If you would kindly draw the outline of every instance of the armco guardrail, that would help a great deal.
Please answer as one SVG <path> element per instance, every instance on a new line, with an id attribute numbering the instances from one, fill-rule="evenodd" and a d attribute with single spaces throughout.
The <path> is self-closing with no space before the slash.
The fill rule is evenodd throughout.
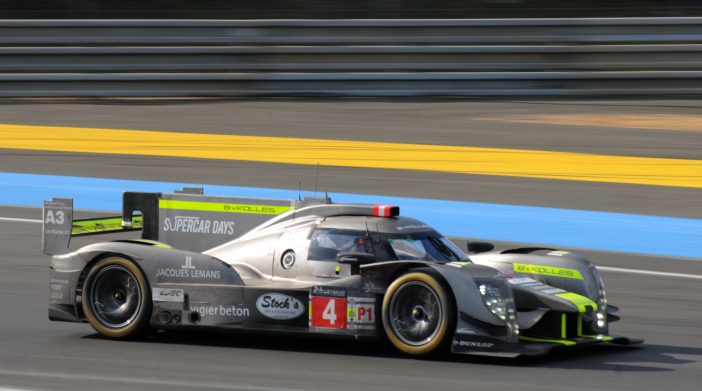
<path id="1" fill-rule="evenodd" d="M 490 96 L 523 95 L 694 95 L 702 93 L 702 18 L 630 18 L 622 19 L 420 20 L 267 20 L 245 21 L 179 20 L 0 20 L 0 96 L 196 96 L 311 95 L 408 96 L 427 95 Z"/>

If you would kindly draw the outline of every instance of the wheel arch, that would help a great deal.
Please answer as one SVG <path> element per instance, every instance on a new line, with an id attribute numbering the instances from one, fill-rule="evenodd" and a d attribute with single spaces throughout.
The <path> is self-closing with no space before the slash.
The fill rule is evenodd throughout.
<path id="1" fill-rule="evenodd" d="M 362 277 L 368 278 L 364 285 L 382 287 L 382 292 L 376 292 L 384 296 L 390 282 L 403 273 L 421 269 L 430 270 L 432 274 L 438 276 L 445 286 L 454 303 L 457 318 L 453 333 L 462 330 L 472 330 L 476 335 L 495 336 L 501 337 L 506 328 L 504 323 L 488 310 L 479 291 L 479 281 L 493 281 L 507 285 L 500 273 L 497 269 L 488 266 L 473 264 L 440 264 L 429 262 L 410 261 L 402 262 L 395 261 L 378 264 L 378 266 L 362 267 Z"/>
<path id="2" fill-rule="evenodd" d="M 458 317 L 460 308 L 454 288 L 447 278 L 439 265 L 432 262 L 420 261 L 391 261 L 368 264 L 361 267 L 361 274 L 362 286 L 367 289 L 372 293 L 379 295 L 381 304 L 379 310 L 382 314 L 383 309 L 382 304 L 387 290 L 391 283 L 403 275 L 414 271 L 423 272 L 430 275 L 436 279 L 438 283 L 442 285 L 445 290 L 449 300 L 453 305 L 454 314 Z M 378 330 L 382 333 L 381 338 L 387 339 L 386 332 L 382 321 L 382 315 L 378 317 Z M 453 324 L 449 332 L 452 336 L 455 331 L 456 324 Z"/>
<path id="3" fill-rule="evenodd" d="M 99 252 L 90 255 L 89 259 L 81 271 L 76 284 L 76 296 L 82 298 L 83 289 L 88 275 L 94 266 L 96 264 L 100 261 L 112 257 L 118 257 L 123 258 L 132 263 L 139 269 L 145 278 L 148 288 L 153 284 L 141 265 L 130 255 L 118 252 L 110 251 L 104 251 L 103 252 Z M 76 309 L 80 318 L 85 321 L 86 317 L 82 305 L 77 305 Z"/>
<path id="4" fill-rule="evenodd" d="M 105 252 L 94 257 L 85 269 L 86 274 L 82 281 L 81 295 L 82 299 L 79 307 L 82 311 L 82 315 L 98 333 L 108 338 L 121 339 L 132 339 L 144 336 L 151 330 L 149 323 L 153 310 L 153 303 L 151 295 L 151 284 L 140 264 L 123 253 Z M 129 282 L 126 286 L 121 278 L 101 277 L 102 272 L 126 274 L 131 277 L 139 288 L 135 293 L 129 293 Z M 124 305 L 133 302 L 134 297 L 138 302 L 134 307 L 127 305 L 126 310 L 127 318 L 119 319 L 121 310 Z M 107 281 L 107 292 L 111 299 L 105 299 L 105 289 L 101 287 Z M 99 308 L 108 307 L 108 311 L 101 315 Z M 111 316 L 116 313 L 118 322 L 114 323 Z M 121 298 L 117 298 L 117 294 L 121 294 Z M 104 314 L 109 314 L 106 319 Z"/>
<path id="5" fill-rule="evenodd" d="M 380 329 L 387 340 L 399 350 L 407 354 L 418 357 L 428 357 L 448 351 L 455 333 L 458 316 L 458 308 L 456 304 L 456 298 L 450 285 L 442 275 L 435 269 L 429 266 L 413 266 L 397 269 L 383 297 L 381 308 L 382 321 Z M 396 294 L 400 294 L 400 290 L 407 284 L 421 282 L 433 292 L 437 299 L 445 305 L 445 309 L 442 313 L 442 324 L 437 331 L 438 335 L 422 345 L 412 345 L 395 332 L 393 327 L 388 320 L 388 311 L 392 311 L 392 303 Z"/>
<path id="6" fill-rule="evenodd" d="M 441 275 L 436 269 L 435 264 L 431 262 L 421 261 L 391 261 L 387 262 L 379 262 L 361 266 L 361 275 L 362 283 L 365 282 L 365 286 L 370 289 L 372 293 L 384 294 L 388 286 L 398 277 L 412 270 L 424 268 L 434 270 Z M 444 280 L 446 279 L 442 276 Z"/>

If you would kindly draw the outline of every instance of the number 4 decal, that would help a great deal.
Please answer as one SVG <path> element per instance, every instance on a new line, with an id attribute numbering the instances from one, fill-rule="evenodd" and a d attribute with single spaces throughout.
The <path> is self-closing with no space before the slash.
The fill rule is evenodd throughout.
<path id="1" fill-rule="evenodd" d="M 335 310 L 335 299 L 331 299 L 326 306 L 322 314 L 322 319 L 328 321 L 332 327 L 335 323 L 337 318 Z"/>
<path id="2" fill-rule="evenodd" d="M 312 296 L 310 302 L 311 306 L 310 327 L 326 328 L 345 329 L 347 326 L 347 318 L 346 314 L 347 302 L 346 298 L 334 298 L 330 297 Z"/>

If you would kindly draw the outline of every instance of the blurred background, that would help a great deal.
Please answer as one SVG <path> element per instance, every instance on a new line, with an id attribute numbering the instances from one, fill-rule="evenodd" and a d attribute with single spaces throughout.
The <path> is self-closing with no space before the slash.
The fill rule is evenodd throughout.
<path id="1" fill-rule="evenodd" d="M 1 0 L 0 5 L 0 15 L 4 18 L 187 18 L 223 19 L 322 18 L 516 18 L 674 16 L 696 16 L 702 14 L 702 6 L 699 1 L 691 0 L 474 0 L 360 0 L 353 1 L 341 0 L 270 0 L 266 1 L 244 0 Z"/>

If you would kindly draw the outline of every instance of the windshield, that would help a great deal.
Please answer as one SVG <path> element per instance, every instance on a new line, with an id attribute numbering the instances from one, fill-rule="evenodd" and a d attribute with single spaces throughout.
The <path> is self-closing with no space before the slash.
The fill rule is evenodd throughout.
<path id="1" fill-rule="evenodd" d="M 310 240 L 310 246 L 308 255 L 308 259 L 313 260 L 328 260 L 335 261 L 339 253 L 347 252 L 366 253 L 372 254 L 372 250 L 368 238 L 367 232 L 363 231 L 340 229 L 317 229 L 312 234 Z"/>
<path id="2" fill-rule="evenodd" d="M 417 233 L 393 234 L 382 234 L 382 239 L 381 244 L 387 244 L 386 252 L 391 259 L 406 260 L 423 260 L 444 262 L 457 261 L 469 261 L 468 257 L 457 247 L 450 241 L 434 232 L 419 232 Z"/>

